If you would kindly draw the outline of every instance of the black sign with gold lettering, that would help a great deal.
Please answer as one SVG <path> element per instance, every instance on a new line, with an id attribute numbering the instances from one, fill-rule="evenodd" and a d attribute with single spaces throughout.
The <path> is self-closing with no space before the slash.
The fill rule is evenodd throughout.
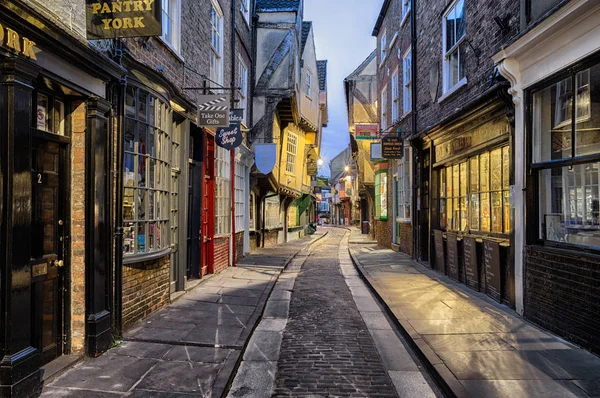
<path id="1" fill-rule="evenodd" d="M 161 0 L 86 0 L 87 30 L 87 39 L 92 40 L 132 37 L 162 36 L 162 29 Z"/>
<path id="2" fill-rule="evenodd" d="M 381 141 L 382 149 L 382 157 L 385 159 L 402 159 L 404 151 L 404 144 L 403 140 L 399 137 L 395 136 L 387 137 L 382 138 L 382 143 Z"/>

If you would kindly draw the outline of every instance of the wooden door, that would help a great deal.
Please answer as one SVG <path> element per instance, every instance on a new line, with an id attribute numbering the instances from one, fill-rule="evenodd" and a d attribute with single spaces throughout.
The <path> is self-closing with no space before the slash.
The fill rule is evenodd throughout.
<path id="1" fill-rule="evenodd" d="M 201 269 L 201 276 L 214 272 L 214 216 L 215 184 L 214 171 L 215 141 L 212 135 L 206 133 L 206 150 L 204 160 L 204 165 L 203 172 L 204 176 L 202 194 L 202 230 Z"/>
<path id="2" fill-rule="evenodd" d="M 34 137 L 32 144 L 32 176 L 33 180 L 32 199 L 32 280 L 34 288 L 34 337 L 41 354 L 42 365 L 63 354 L 64 335 L 64 302 L 63 298 L 66 276 L 69 268 L 66 243 L 68 227 L 65 215 L 64 173 L 66 160 L 65 147 L 58 142 Z"/>

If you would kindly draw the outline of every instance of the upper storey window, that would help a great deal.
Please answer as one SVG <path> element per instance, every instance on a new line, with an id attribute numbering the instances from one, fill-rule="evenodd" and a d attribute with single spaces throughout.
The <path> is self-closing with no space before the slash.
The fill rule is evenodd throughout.
<path id="1" fill-rule="evenodd" d="M 444 94 L 462 83 L 465 78 L 465 62 L 464 58 L 465 50 L 464 40 L 466 35 L 466 29 L 464 15 L 464 0 L 459 0 L 444 14 L 443 21 L 443 82 Z"/>
<path id="2" fill-rule="evenodd" d="M 162 14 L 163 32 L 162 39 L 167 42 L 170 46 L 178 52 L 180 51 L 181 21 L 181 0 L 162 0 Z"/>
<path id="3" fill-rule="evenodd" d="M 384 30 L 381 36 L 380 42 L 381 52 L 381 63 L 383 63 L 383 62 L 387 56 L 387 50 L 388 52 L 387 45 L 387 34 L 385 30 Z"/>
<path id="4" fill-rule="evenodd" d="M 223 15 L 220 8 L 213 3 L 210 14 L 211 28 L 211 40 L 210 63 L 210 79 L 217 84 L 223 84 Z"/>

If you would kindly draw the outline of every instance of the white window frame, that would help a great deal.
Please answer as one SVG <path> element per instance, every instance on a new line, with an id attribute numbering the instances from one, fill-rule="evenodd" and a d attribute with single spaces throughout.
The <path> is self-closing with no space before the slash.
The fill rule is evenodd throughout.
<path id="1" fill-rule="evenodd" d="M 162 7 L 163 31 L 161 38 L 166 44 L 178 53 L 181 51 L 181 0 L 162 0 Z M 164 21 L 165 17 L 169 20 L 169 24 L 172 28 L 171 31 L 165 28 L 167 25 Z M 171 32 L 170 38 L 169 36 L 169 32 Z"/>
<path id="2" fill-rule="evenodd" d="M 571 86 L 571 91 L 566 91 L 568 84 L 572 82 L 572 77 L 569 77 L 556 84 L 556 98 L 554 127 L 555 129 L 571 125 L 572 117 L 573 98 L 576 96 Z M 590 69 L 588 69 L 578 72 L 575 79 L 575 85 L 577 86 L 576 111 L 576 122 L 579 123 L 585 122 L 591 119 L 591 110 Z M 570 102 L 565 102 L 565 98 L 570 98 Z M 561 95 L 563 88 L 565 89 L 565 94 Z M 567 114 L 564 111 L 566 108 Z"/>
<path id="3" fill-rule="evenodd" d="M 244 17 L 245 21 L 249 24 L 250 7 L 250 3 L 249 0 L 240 0 L 240 10 Z"/>
<path id="4" fill-rule="evenodd" d="M 218 146 L 215 150 L 215 164 L 216 168 L 215 189 L 215 236 L 224 236 L 231 233 L 231 160 L 229 151 Z"/>
<path id="5" fill-rule="evenodd" d="M 281 208 L 280 203 L 278 197 L 269 197 L 264 200 L 265 210 L 265 228 L 269 230 L 272 229 L 278 228 L 282 226 L 281 219 Z"/>
<path id="6" fill-rule="evenodd" d="M 400 119 L 400 115 L 399 108 L 400 110 L 399 78 L 399 70 L 397 69 L 393 72 L 391 81 L 392 87 L 392 123 L 396 122 Z"/>
<path id="7" fill-rule="evenodd" d="M 411 48 L 409 48 L 404 55 L 403 60 L 403 109 L 404 115 L 408 114 L 412 109 L 412 55 Z"/>
<path id="8" fill-rule="evenodd" d="M 397 188 L 396 218 L 396 222 L 407 222 L 411 221 L 412 180 L 411 182 L 412 170 L 412 149 L 409 142 L 405 141 L 404 144 L 404 151 L 403 158 L 398 161 L 398 170 L 396 190 Z"/>
<path id="9" fill-rule="evenodd" d="M 244 164 L 236 160 L 235 163 L 235 219 L 236 233 L 245 231 L 246 212 L 245 211 L 245 181 L 244 177 L 245 173 L 245 168 Z"/>
<path id="10" fill-rule="evenodd" d="M 213 0 L 211 8 L 210 17 L 211 34 L 210 49 L 211 49 L 210 56 L 210 79 L 216 83 L 222 85 L 224 77 L 223 72 L 223 13 L 219 5 Z"/>
<path id="11" fill-rule="evenodd" d="M 286 172 L 288 173 L 295 174 L 297 154 L 298 154 L 298 136 L 295 132 L 288 131 L 286 150 L 287 155 L 286 160 Z"/>
<path id="12" fill-rule="evenodd" d="M 380 54 L 380 58 L 381 64 L 383 64 L 388 55 L 387 40 L 387 34 L 386 30 L 384 30 L 381 35 L 380 42 L 380 48 L 381 46 Z"/>
<path id="13" fill-rule="evenodd" d="M 464 8 L 465 0 L 455 0 L 442 17 L 442 26 L 443 70 L 443 92 L 444 94 L 452 92 L 465 84 L 467 80 L 463 57 L 464 53 L 461 49 L 461 45 L 465 41 L 466 35 L 466 23 L 463 34 L 460 38 L 456 38 L 454 44 L 449 48 L 447 48 L 447 25 L 446 20 L 451 14 L 456 17 L 456 10 L 458 5 L 462 5 L 462 9 L 463 21 L 464 19 Z M 451 67 L 451 56 L 458 51 L 458 60 L 457 67 L 458 79 L 452 86 L 450 80 L 452 74 Z M 465 76 L 461 77 L 460 78 L 461 64 L 463 64 L 463 71 L 465 71 Z M 454 35 L 456 35 L 458 24 L 455 24 L 455 28 Z"/>
<path id="14" fill-rule="evenodd" d="M 387 111 L 387 86 L 388 85 L 384 86 L 381 92 L 381 130 L 383 131 L 387 130 Z"/>
<path id="15" fill-rule="evenodd" d="M 406 22 L 410 13 L 411 7 L 411 0 L 401 0 L 402 2 L 402 14 L 401 27 Z"/>
<path id="16" fill-rule="evenodd" d="M 310 71 L 307 71 L 305 83 L 305 89 L 306 95 L 309 99 L 313 99 L 311 98 L 312 94 L 312 75 Z"/>
<path id="17" fill-rule="evenodd" d="M 248 68 L 241 56 L 238 56 L 238 79 L 239 97 L 238 108 L 244 109 L 243 116 L 243 124 L 247 125 L 246 117 L 247 113 L 248 97 Z"/>

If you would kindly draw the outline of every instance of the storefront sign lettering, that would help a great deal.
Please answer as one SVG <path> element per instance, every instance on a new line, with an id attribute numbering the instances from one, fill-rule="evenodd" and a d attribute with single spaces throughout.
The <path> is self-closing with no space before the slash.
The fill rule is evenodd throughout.
<path id="1" fill-rule="evenodd" d="M 230 111 L 229 107 L 230 99 L 229 95 L 200 95 L 198 105 L 198 125 L 201 127 L 226 127 L 230 126 Z"/>
<path id="2" fill-rule="evenodd" d="M 242 144 L 243 138 L 241 131 L 241 127 L 239 122 L 230 124 L 229 128 L 218 128 L 216 135 L 216 144 L 221 147 L 225 149 L 230 150 L 236 148 Z"/>
<path id="3" fill-rule="evenodd" d="M 90 40 L 98 39 L 128 37 L 157 36 L 162 36 L 161 11 L 161 2 L 156 0 L 86 0 L 87 8 L 87 35 Z"/>
<path id="4" fill-rule="evenodd" d="M 34 50 L 36 43 L 25 37 L 21 37 L 17 32 L 10 28 L 4 26 L 0 24 L 0 44 L 1 44 L 25 57 L 33 60 L 37 60 Z"/>
<path id="5" fill-rule="evenodd" d="M 382 157 L 386 159 L 402 159 L 404 152 L 404 141 L 399 137 L 384 137 L 381 144 L 382 148 Z"/>

